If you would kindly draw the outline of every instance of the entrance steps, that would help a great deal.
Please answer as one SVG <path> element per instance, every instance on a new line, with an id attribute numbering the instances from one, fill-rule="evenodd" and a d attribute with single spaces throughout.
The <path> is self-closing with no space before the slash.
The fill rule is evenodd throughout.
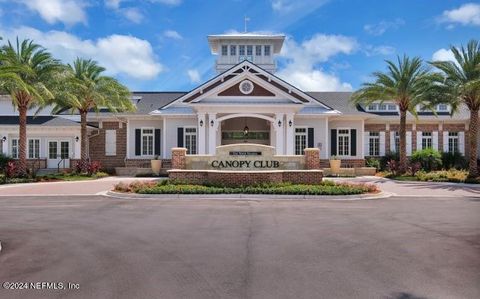
<path id="1" fill-rule="evenodd" d="M 41 168 L 43 169 L 38 169 L 36 173 L 37 176 L 43 176 L 52 174 L 56 174 L 64 172 L 67 169 L 62 169 L 62 167 L 59 171 L 57 168 Z"/>

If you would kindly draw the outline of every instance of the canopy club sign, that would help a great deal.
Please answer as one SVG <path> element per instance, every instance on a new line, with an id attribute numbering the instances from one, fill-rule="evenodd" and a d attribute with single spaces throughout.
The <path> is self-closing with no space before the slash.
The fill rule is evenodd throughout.
<path id="1" fill-rule="evenodd" d="M 304 169 L 304 156 L 278 156 L 274 154 L 276 148 L 269 146 L 254 144 L 234 144 L 232 145 L 217 146 L 217 151 L 215 156 L 207 155 L 192 155 L 186 157 L 186 169 L 201 169 L 246 171 L 251 170 L 259 171 L 266 170 L 299 169 Z"/>
<path id="2" fill-rule="evenodd" d="M 322 181 L 323 173 L 320 169 L 319 149 L 305 149 L 305 155 L 274 155 L 275 147 L 255 144 L 234 144 L 230 145 L 218 146 L 215 155 L 186 155 L 186 148 L 172 148 L 172 169 L 168 171 L 170 179 L 195 184 L 217 183 L 223 185 L 242 186 L 263 183 L 277 183 L 286 182 L 308 184 L 318 184 Z"/>

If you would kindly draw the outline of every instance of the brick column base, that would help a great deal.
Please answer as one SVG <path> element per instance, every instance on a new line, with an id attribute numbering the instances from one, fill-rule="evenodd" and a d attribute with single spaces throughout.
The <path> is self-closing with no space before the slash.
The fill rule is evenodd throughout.
<path id="1" fill-rule="evenodd" d="M 187 149 L 185 148 L 172 148 L 172 169 L 186 169 L 186 155 Z"/>
<path id="2" fill-rule="evenodd" d="M 305 151 L 305 168 L 308 169 L 320 169 L 320 150 L 317 148 L 307 148 L 303 151 Z"/>

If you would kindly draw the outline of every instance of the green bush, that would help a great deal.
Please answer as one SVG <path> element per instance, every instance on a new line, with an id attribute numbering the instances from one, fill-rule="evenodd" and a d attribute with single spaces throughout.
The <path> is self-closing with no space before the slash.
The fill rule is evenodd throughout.
<path id="1" fill-rule="evenodd" d="M 105 172 L 100 171 L 96 173 L 93 176 L 96 178 L 101 178 L 108 177 L 109 175 L 109 174 Z"/>
<path id="2" fill-rule="evenodd" d="M 399 154 L 395 152 L 388 152 L 384 156 L 380 158 L 380 170 L 383 171 L 387 170 L 388 166 L 388 163 L 393 160 L 395 161 L 399 161 Z"/>
<path id="3" fill-rule="evenodd" d="M 442 167 L 446 169 L 452 169 L 450 168 L 461 169 L 466 169 L 468 164 L 466 159 L 465 158 L 461 153 L 457 152 L 453 153 L 447 152 L 446 153 L 442 153 Z"/>
<path id="4" fill-rule="evenodd" d="M 115 186 L 115 190 L 121 192 L 132 192 L 144 194 L 263 194 L 296 195 L 341 195 L 360 194 L 378 191 L 374 185 L 360 184 L 351 184 L 337 183 L 330 181 L 325 181 L 318 185 L 305 185 L 285 183 L 279 184 L 260 184 L 255 186 L 237 187 L 196 185 L 186 184 L 180 184 L 177 182 L 170 182 L 166 179 L 159 182 L 134 182 L 130 184 L 120 183 Z"/>
<path id="5" fill-rule="evenodd" d="M 381 169 L 381 160 L 378 158 L 374 158 L 370 157 L 366 159 L 366 166 L 368 167 L 372 167 L 376 168 L 377 171 L 380 171 Z"/>
<path id="6" fill-rule="evenodd" d="M 0 153 L 0 170 L 3 172 L 5 168 L 6 168 L 8 163 L 13 161 L 14 160 L 10 157 L 2 153 Z"/>
<path id="7" fill-rule="evenodd" d="M 429 148 L 421 150 L 417 151 L 416 150 L 413 154 L 411 158 L 411 162 L 415 163 L 418 162 L 421 164 L 423 170 L 428 171 L 436 170 L 442 167 L 442 161 L 441 157 L 442 157 L 439 151 Z"/>

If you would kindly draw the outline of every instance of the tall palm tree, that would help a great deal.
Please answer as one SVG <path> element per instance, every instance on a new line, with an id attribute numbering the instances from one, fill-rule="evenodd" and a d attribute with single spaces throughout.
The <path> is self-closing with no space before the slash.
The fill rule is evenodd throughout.
<path id="1" fill-rule="evenodd" d="M 54 59 L 51 54 L 42 47 L 31 40 L 27 39 L 21 41 L 17 38 L 15 45 L 10 42 L 0 48 L 0 64 L 1 84 L 2 90 L 6 91 L 11 96 L 13 105 L 19 111 L 19 128 L 18 175 L 23 176 L 27 175 L 26 152 L 26 143 L 27 111 L 32 108 L 42 106 L 50 100 L 54 98 L 55 79 L 58 78 L 57 74 L 61 66 L 58 60 Z"/>
<path id="2" fill-rule="evenodd" d="M 100 108 L 106 107 L 111 112 L 133 111 L 135 107 L 130 99 L 130 90 L 115 79 L 111 77 L 103 75 L 105 68 L 101 67 L 97 62 L 90 59 L 77 58 L 73 63 L 66 66 L 62 83 L 62 90 L 61 95 L 56 100 L 56 105 L 53 111 L 56 112 L 67 109 L 74 113 L 80 114 L 81 124 L 81 160 L 80 165 L 83 172 L 87 171 L 88 159 L 87 113 L 94 111 L 98 112 Z"/>
<path id="3" fill-rule="evenodd" d="M 417 115 L 417 106 L 420 105 L 432 110 L 432 95 L 436 85 L 434 82 L 439 80 L 439 75 L 430 72 L 419 57 L 410 58 L 405 55 L 402 58 L 397 56 L 397 64 L 387 60 L 387 72 L 373 72 L 374 81 L 370 83 L 364 83 L 361 88 L 353 94 L 352 98 L 353 104 L 363 104 L 368 105 L 375 102 L 382 103 L 386 101 L 395 103 L 398 106 L 400 114 L 400 127 L 399 132 L 400 146 L 399 157 L 400 155 L 399 168 L 399 173 L 405 173 L 407 166 L 406 143 L 406 116 L 408 111 L 415 116 Z"/>
<path id="4" fill-rule="evenodd" d="M 461 104 L 466 105 L 470 112 L 469 137 L 469 177 L 478 177 L 477 156 L 477 143 L 478 121 L 480 106 L 480 42 L 477 40 L 472 40 L 468 42 L 466 49 L 463 45 L 459 49 L 451 45 L 450 49 L 454 55 L 455 61 L 435 61 L 430 63 L 442 71 L 444 78 L 442 86 L 443 92 L 441 93 L 443 100 L 452 103 L 452 107 L 456 109 Z"/>

